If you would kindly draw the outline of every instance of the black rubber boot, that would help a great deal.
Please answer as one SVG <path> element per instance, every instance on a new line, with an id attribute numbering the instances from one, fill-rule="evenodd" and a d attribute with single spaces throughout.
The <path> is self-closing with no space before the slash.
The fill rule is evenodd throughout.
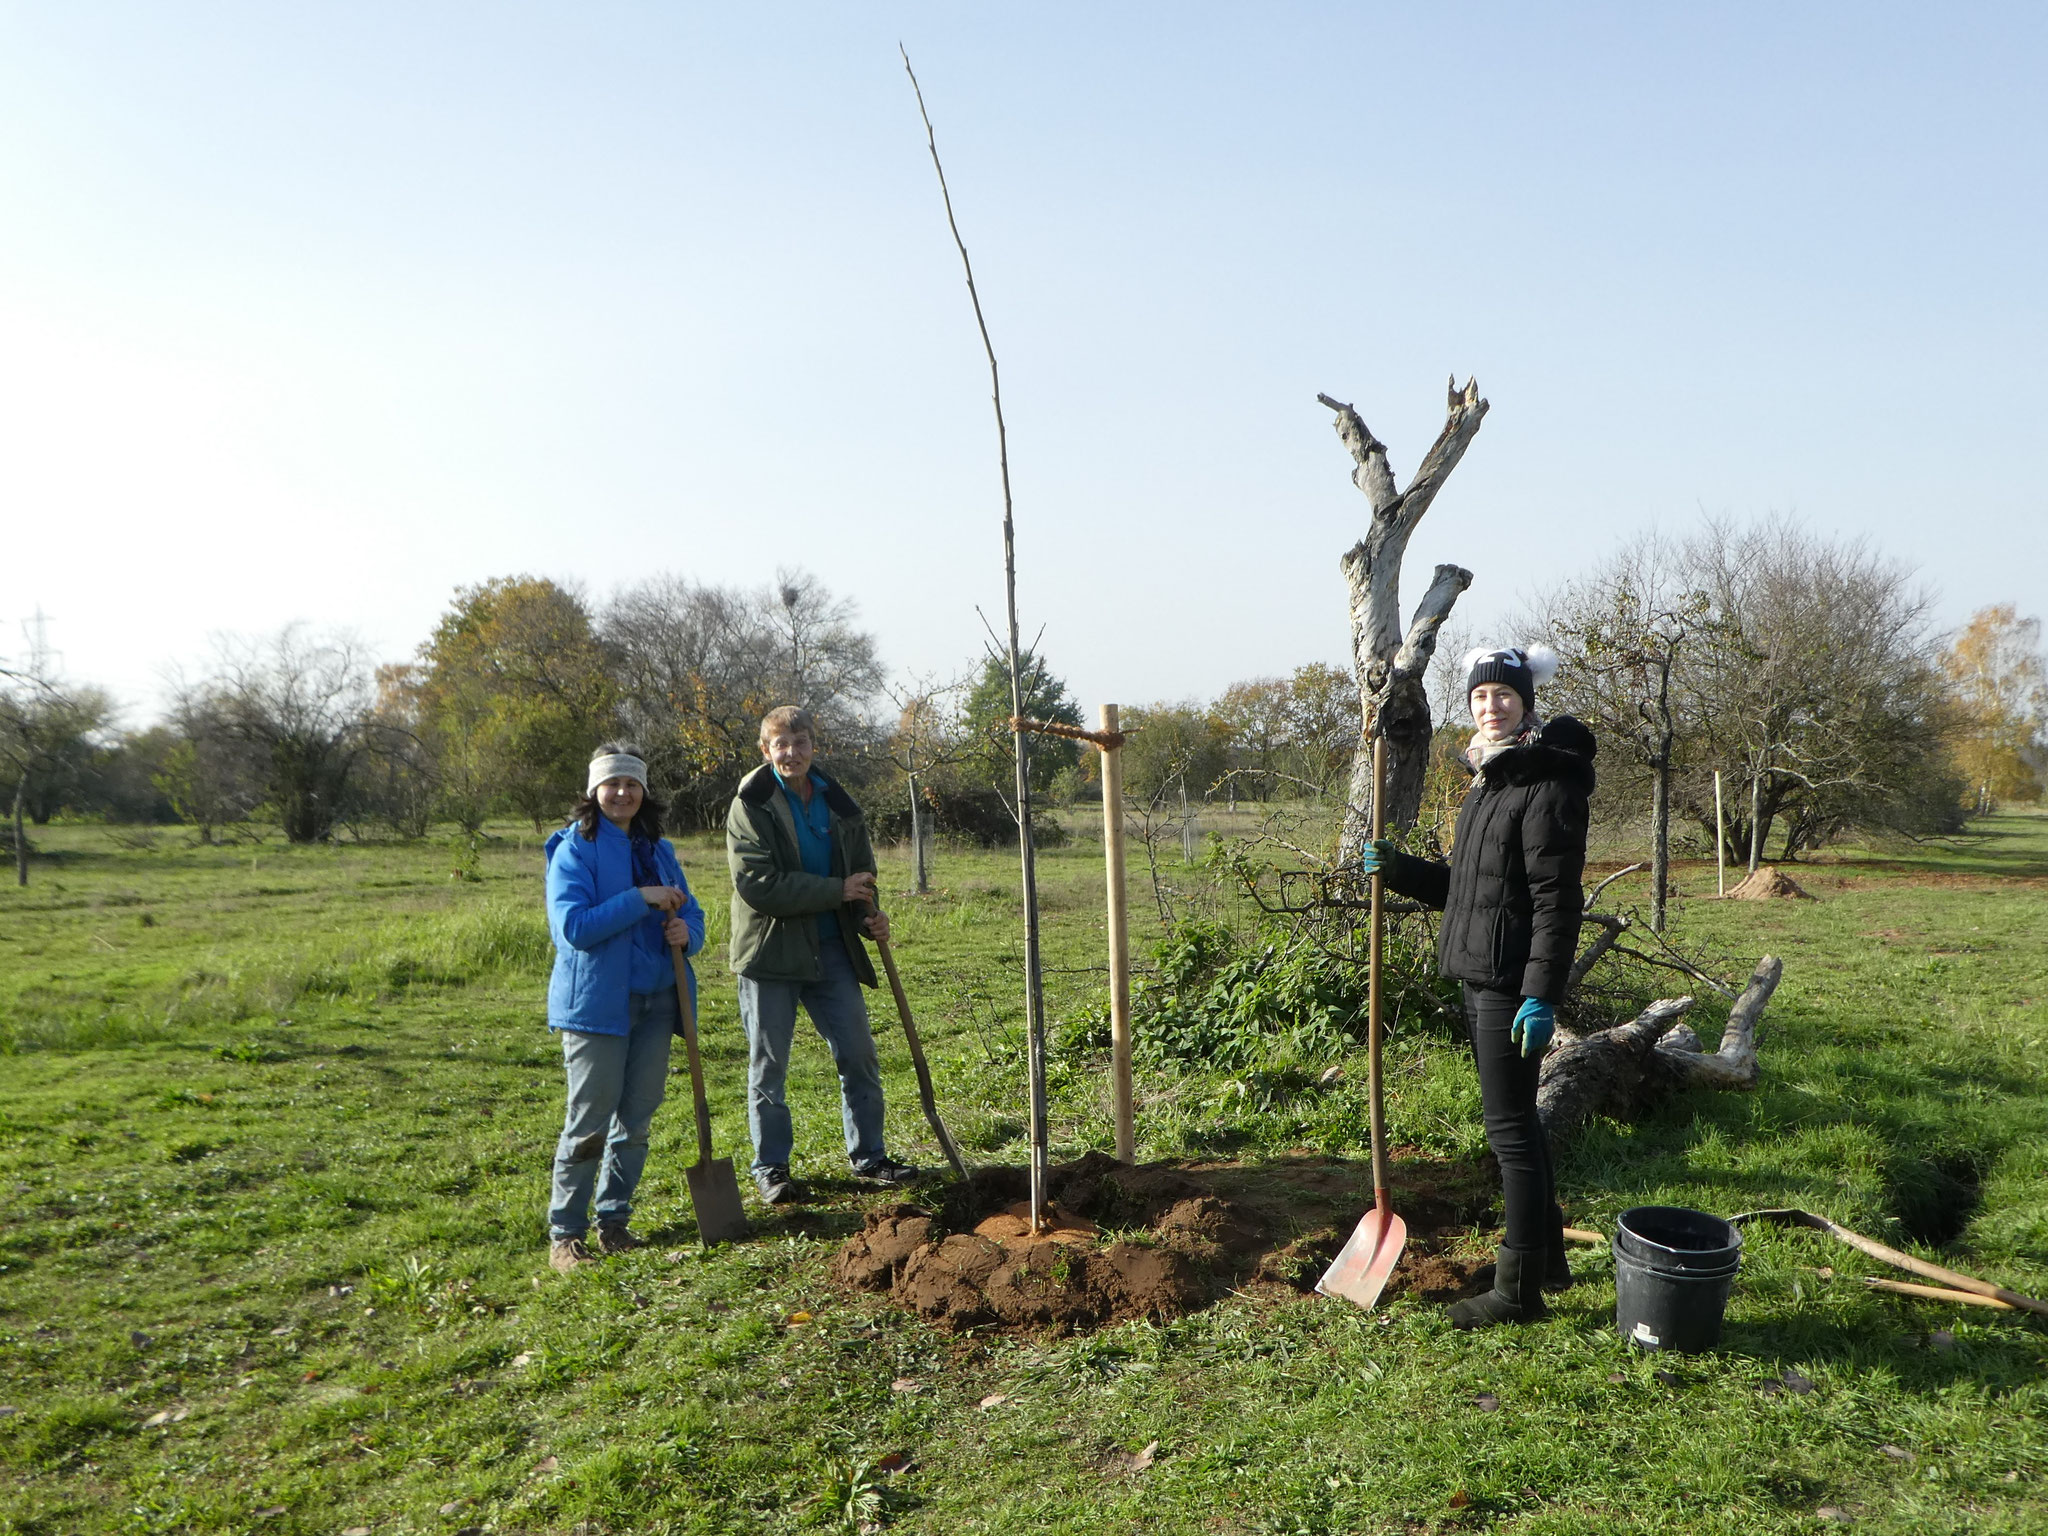
<path id="1" fill-rule="evenodd" d="M 1566 1290 L 1576 1282 L 1569 1265 L 1567 1247 L 1563 1234 L 1565 1223 L 1563 1209 L 1553 1204 L 1548 1228 L 1541 1289 L 1548 1291 Z"/>
<path id="2" fill-rule="evenodd" d="M 1533 1321 L 1549 1315 L 1541 1292 L 1544 1252 L 1535 1250 L 1525 1251 L 1502 1246 L 1497 1252 L 1494 1289 L 1451 1305 L 1448 1316 L 1455 1327 L 1468 1330 L 1503 1324 Z"/>

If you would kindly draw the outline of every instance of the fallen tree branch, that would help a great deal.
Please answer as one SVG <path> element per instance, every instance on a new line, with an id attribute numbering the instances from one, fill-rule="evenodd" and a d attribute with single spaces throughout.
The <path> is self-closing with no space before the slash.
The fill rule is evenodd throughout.
<path id="1" fill-rule="evenodd" d="M 1626 866 L 1614 872 L 1599 882 L 1587 896 L 1583 906 L 1589 911 L 1602 893 L 1611 885 L 1625 876 L 1649 867 L 1644 863 L 1638 862 Z"/>
<path id="2" fill-rule="evenodd" d="M 1625 946 L 1615 946 L 1615 952 L 1651 965 L 1673 970 L 1705 985 L 1724 998 L 1731 998 L 1735 996 L 1732 990 L 1694 965 L 1679 958 L 1668 958 L 1651 955 Z"/>
<path id="3" fill-rule="evenodd" d="M 1539 1082 L 1538 1112 L 1550 1136 L 1561 1137 L 1596 1115 L 1632 1121 L 1672 1093 L 1694 1086 L 1720 1090 L 1754 1089 L 1760 1074 L 1755 1035 L 1757 1023 L 1782 974 L 1782 962 L 1775 956 L 1763 956 L 1731 1012 L 1718 1050 L 1709 1056 L 1689 1029 L 1677 1033 L 1683 1015 L 1694 1005 L 1691 997 L 1661 999 L 1649 1005 L 1634 1020 L 1610 1030 L 1567 1041 L 1544 1058 Z"/>
<path id="4" fill-rule="evenodd" d="M 1631 925 L 1627 916 L 1582 913 L 1582 923 L 1592 923 L 1603 930 L 1576 961 L 1568 975 L 1566 991 L 1577 986 Z"/>
<path id="5" fill-rule="evenodd" d="M 1684 1063 L 1684 1071 L 1692 1084 L 1743 1091 L 1755 1088 L 1761 1074 L 1755 1038 L 1756 1024 L 1782 976 L 1782 960 L 1768 955 L 1760 960 L 1747 986 L 1731 1010 L 1718 1051 L 1710 1055 L 1703 1053 L 1696 1036 L 1687 1031 L 1690 1045 L 1674 1038 L 1660 1043 L 1666 1054 Z"/>

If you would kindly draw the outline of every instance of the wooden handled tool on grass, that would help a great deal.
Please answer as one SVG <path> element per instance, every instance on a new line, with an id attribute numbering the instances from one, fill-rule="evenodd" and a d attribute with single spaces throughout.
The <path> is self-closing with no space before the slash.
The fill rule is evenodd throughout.
<path id="1" fill-rule="evenodd" d="M 889 939 L 870 935 L 877 947 L 895 1003 L 917 1079 L 924 1114 L 954 1172 L 964 1181 L 968 1176 L 967 1169 L 938 1112 L 931 1076 L 905 990 L 902 984 Z M 879 910 L 870 901 L 866 910 L 871 914 Z"/>
<path id="2" fill-rule="evenodd" d="M 701 1241 L 706 1247 L 747 1235 L 748 1228 L 731 1159 L 713 1159 L 710 1119 L 699 1050 L 695 1011 L 683 949 L 672 944 L 671 949 L 682 1027 L 693 1092 L 699 1158 L 685 1170 Z"/>
<path id="3" fill-rule="evenodd" d="M 2026 1296 L 1969 1275 L 1924 1261 L 1854 1232 L 1825 1217 L 1801 1210 L 1780 1208 L 1747 1212 L 1728 1218 L 1737 1227 L 1755 1220 L 1783 1226 L 1798 1226 L 1820 1231 L 1889 1265 L 1991 1303 L 2048 1316 L 2048 1301 Z M 1902 1282 L 1867 1282 L 1881 1289 L 1900 1290 Z M 1924 1295 L 1930 1288 L 1916 1287 L 1901 1293 Z"/>
<path id="4" fill-rule="evenodd" d="M 1406 1243 L 1405 1223 L 1391 1208 L 1382 1070 L 1382 953 L 1384 924 L 1382 876 L 1375 872 L 1370 878 L 1370 929 L 1368 963 L 1368 1028 L 1369 1102 L 1374 1208 L 1367 1212 L 1315 1288 L 1322 1294 L 1345 1297 L 1368 1311 L 1375 1305 Z M 1373 754 L 1372 840 L 1377 843 L 1384 835 L 1385 765 L 1384 738 L 1375 726 Z"/>

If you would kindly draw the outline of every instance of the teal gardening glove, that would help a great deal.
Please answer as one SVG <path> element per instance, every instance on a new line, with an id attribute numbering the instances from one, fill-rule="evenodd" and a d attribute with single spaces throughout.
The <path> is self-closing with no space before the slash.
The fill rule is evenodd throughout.
<path id="1" fill-rule="evenodd" d="M 1510 1030 L 1511 1040 L 1520 1046 L 1523 1057 L 1540 1056 L 1553 1038 L 1555 1027 L 1554 1007 L 1551 1003 L 1534 998 L 1524 998 L 1518 1010 Z"/>
<path id="2" fill-rule="evenodd" d="M 1376 874 L 1385 875 L 1391 870 L 1396 854 L 1396 845 L 1390 840 L 1382 839 L 1366 843 L 1361 851 L 1360 862 L 1361 873 L 1368 876 Z"/>

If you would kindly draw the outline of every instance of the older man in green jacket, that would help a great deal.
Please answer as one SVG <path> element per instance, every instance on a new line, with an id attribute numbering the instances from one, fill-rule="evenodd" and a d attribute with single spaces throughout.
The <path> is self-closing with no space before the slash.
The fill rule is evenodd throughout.
<path id="1" fill-rule="evenodd" d="M 860 933 L 887 938 L 888 919 L 874 907 L 876 862 L 863 815 L 842 787 L 814 768 L 815 728 L 807 710 L 788 705 L 771 711 L 761 723 L 760 744 L 765 763 L 742 780 L 727 817 L 728 860 L 734 886 L 729 954 L 749 1046 L 749 1126 L 754 1148 L 753 1176 L 762 1198 L 772 1205 L 804 1197 L 789 1172 L 794 1133 L 784 1091 L 799 1004 L 829 1046 L 839 1075 L 846 1153 L 857 1177 L 885 1187 L 912 1183 L 918 1171 L 887 1156 L 883 1138 L 884 1102 L 877 1055 L 861 987 L 877 985 Z"/>

